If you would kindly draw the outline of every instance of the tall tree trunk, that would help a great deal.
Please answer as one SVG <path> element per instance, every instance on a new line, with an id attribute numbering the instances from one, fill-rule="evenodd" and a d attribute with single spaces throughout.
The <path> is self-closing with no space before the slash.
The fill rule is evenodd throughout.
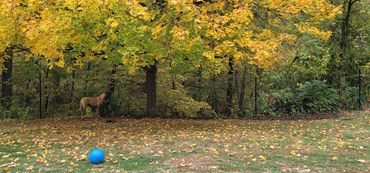
<path id="1" fill-rule="evenodd" d="M 85 78 L 84 94 L 85 97 L 88 93 L 88 89 L 89 85 L 90 85 L 89 80 L 88 78 Z M 87 66 L 86 72 L 87 72 L 88 74 L 91 69 L 91 62 L 89 62 L 88 61 Z"/>
<path id="2" fill-rule="evenodd" d="M 12 49 L 11 51 L 9 47 L 6 52 L 7 52 L 8 57 L 7 58 L 4 62 L 3 64 L 6 69 L 2 73 L 2 105 L 4 105 L 8 110 L 10 107 L 12 102 L 13 90 L 12 83 L 10 82 L 11 76 L 12 78 L 13 64 L 13 56 Z"/>
<path id="3" fill-rule="evenodd" d="M 39 95 L 39 118 L 41 119 L 43 118 L 43 114 L 41 113 L 43 113 L 42 108 L 42 73 L 40 69 L 39 76 L 39 89 L 38 87 Z"/>
<path id="4" fill-rule="evenodd" d="M 172 81 L 172 89 L 175 90 L 176 90 L 176 84 L 173 78 Z"/>
<path id="5" fill-rule="evenodd" d="M 358 109 L 361 110 L 362 110 L 362 106 L 361 99 L 362 98 L 361 91 L 362 93 L 361 89 L 362 91 L 361 85 L 362 81 L 361 76 L 361 68 L 359 64 L 358 66 Z"/>
<path id="6" fill-rule="evenodd" d="M 27 93 L 25 96 L 25 102 L 24 106 L 28 107 L 29 106 L 31 105 L 31 98 L 32 100 L 31 94 Z M 31 80 L 29 79 L 26 85 L 26 91 L 30 91 Z"/>
<path id="7" fill-rule="evenodd" d="M 239 71 L 240 70 L 236 70 L 235 73 L 235 79 L 237 88 L 236 93 L 237 91 L 238 105 L 238 116 L 240 117 L 245 116 L 245 95 L 246 81 L 247 65 L 244 65 L 243 74 L 242 73 L 242 77 L 240 80 Z"/>
<path id="8" fill-rule="evenodd" d="M 115 115 L 112 108 L 112 98 L 115 88 L 117 80 L 116 78 L 117 66 L 118 65 L 114 64 L 112 66 L 110 82 L 108 88 L 107 95 L 105 99 L 107 103 L 108 109 L 108 115 L 109 113 L 108 117 L 114 117 Z"/>
<path id="9" fill-rule="evenodd" d="M 75 72 L 73 69 L 72 76 L 71 86 L 70 93 L 70 100 L 72 104 L 74 101 L 74 94 L 75 90 L 74 92 L 75 88 Z"/>
<path id="10" fill-rule="evenodd" d="M 176 86 L 175 77 L 172 73 L 170 73 L 171 79 L 172 90 L 176 90 Z M 172 68 L 172 62 L 169 63 L 170 68 Z M 168 53 L 170 54 L 167 56 L 171 57 L 172 53 Z"/>
<path id="11" fill-rule="evenodd" d="M 234 63 L 234 60 L 232 56 L 229 56 L 228 68 L 227 81 L 226 105 L 226 115 L 228 116 L 232 116 L 232 108 L 233 86 L 233 75 L 234 71 L 233 67 Z"/>
<path id="12" fill-rule="evenodd" d="M 128 92 L 128 100 L 127 111 L 127 115 L 131 115 L 131 104 L 132 100 L 131 91 L 132 90 L 130 86 L 129 85 Z"/>
<path id="13" fill-rule="evenodd" d="M 44 85 L 44 93 L 45 97 L 44 110 L 46 116 L 47 114 L 46 115 L 48 107 L 49 101 L 49 93 L 48 95 L 50 85 L 51 85 L 49 79 L 50 68 L 47 68 L 45 75 L 45 79 L 46 83 Z"/>
<path id="14" fill-rule="evenodd" d="M 259 91 L 259 84 L 260 86 L 259 82 L 261 75 L 262 71 L 257 66 L 256 68 L 256 74 L 254 84 L 255 84 L 254 89 L 254 115 L 257 116 L 259 112 L 258 107 Z"/>
<path id="15" fill-rule="evenodd" d="M 146 68 L 145 67 L 146 75 L 146 80 L 145 84 L 147 99 L 146 110 L 146 114 L 149 116 L 156 116 L 158 112 L 157 111 L 157 85 L 156 81 L 157 75 L 157 62 L 154 63 L 154 64 Z"/>
<path id="16" fill-rule="evenodd" d="M 345 0 L 342 5 L 344 18 L 343 19 L 341 29 L 341 36 L 340 45 L 341 51 L 340 55 L 339 68 L 339 89 L 338 93 L 339 97 L 339 105 L 340 109 L 343 109 L 344 95 L 345 74 L 345 59 L 347 55 L 347 41 L 349 33 L 349 27 L 350 15 L 352 7 L 352 5 L 358 0 Z"/>
<path id="17" fill-rule="evenodd" d="M 198 68 L 197 73 L 196 71 L 197 86 L 196 84 L 197 89 L 196 89 L 197 91 L 195 97 L 196 100 L 199 101 L 201 100 L 202 96 L 202 87 L 203 89 L 202 80 L 202 68 Z"/>
<path id="18" fill-rule="evenodd" d="M 212 109 L 213 110 L 217 113 L 215 114 L 219 114 L 220 113 L 218 109 L 218 105 L 217 92 L 215 88 L 212 88 L 211 90 L 210 101 Z M 216 78 L 217 77 L 213 76 L 212 75 L 211 80 L 212 85 L 215 85 L 216 83 Z"/>

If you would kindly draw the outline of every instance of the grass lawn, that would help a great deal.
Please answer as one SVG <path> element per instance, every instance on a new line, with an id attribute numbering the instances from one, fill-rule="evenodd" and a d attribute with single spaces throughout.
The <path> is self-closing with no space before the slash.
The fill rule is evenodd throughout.
<path id="1" fill-rule="evenodd" d="M 288 120 L 190 120 L 162 119 L 120 119 L 113 123 L 106 123 L 102 119 L 88 118 L 84 119 L 80 118 L 52 119 L 32 121 L 0 121 L 0 172 L 135 172 L 303 172 L 370 172 L 370 112 L 343 113 L 340 118 L 333 119 L 292 121 Z M 96 146 L 103 149 L 106 153 L 106 160 L 103 164 L 91 165 L 86 158 L 89 151 Z"/>

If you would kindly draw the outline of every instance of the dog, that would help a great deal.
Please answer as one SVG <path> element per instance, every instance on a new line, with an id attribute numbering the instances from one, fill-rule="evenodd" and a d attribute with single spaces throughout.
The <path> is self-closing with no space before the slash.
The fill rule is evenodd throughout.
<path id="1" fill-rule="evenodd" d="M 96 108 L 96 113 L 98 117 L 99 115 L 99 109 L 103 102 L 106 96 L 106 94 L 105 92 L 96 97 L 85 97 L 81 98 L 80 102 L 80 106 L 81 116 L 83 116 L 86 109 L 88 105 L 92 106 Z"/>

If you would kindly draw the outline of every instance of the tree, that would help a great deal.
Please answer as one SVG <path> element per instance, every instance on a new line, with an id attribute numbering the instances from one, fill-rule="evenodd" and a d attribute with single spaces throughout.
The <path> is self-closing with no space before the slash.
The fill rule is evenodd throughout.
<path id="1" fill-rule="evenodd" d="M 13 89 L 11 80 L 13 71 L 13 59 L 16 54 L 21 51 L 23 51 L 19 49 L 19 44 L 23 44 L 23 36 L 21 31 L 22 21 L 25 20 L 25 16 L 26 12 L 21 9 L 18 1 L 10 1 L 6 0 L 0 3 L 0 48 L 0 72 L 2 72 L 2 98 L 1 102 L 5 107 L 9 108 L 12 102 Z"/>
<path id="2" fill-rule="evenodd" d="M 341 52 L 339 55 L 340 60 L 339 65 L 339 107 L 343 109 L 344 90 L 345 77 L 344 79 L 345 72 L 345 64 L 344 62 L 347 56 L 348 52 L 348 37 L 350 33 L 349 28 L 350 30 L 350 20 L 352 8 L 355 3 L 359 1 L 360 0 L 344 0 L 342 6 L 342 12 L 343 16 L 342 20 L 341 29 L 340 46 Z"/>
<path id="3" fill-rule="evenodd" d="M 278 62 L 289 57 L 291 50 L 283 49 L 285 45 L 294 43 L 294 40 L 303 33 L 312 34 L 327 41 L 331 34 L 329 31 L 322 31 L 316 26 L 323 21 L 327 21 L 333 19 L 338 12 L 338 8 L 325 0 L 315 1 L 261 1 L 255 2 L 248 0 L 242 1 L 211 1 L 199 2 L 200 13 L 197 21 L 199 26 L 203 29 L 202 36 L 203 41 L 206 42 L 205 47 L 204 56 L 214 63 L 223 64 L 223 69 L 227 69 L 228 73 L 228 81 L 232 81 L 234 70 L 233 66 L 245 60 L 250 64 L 255 65 L 262 69 L 266 69 L 274 67 Z M 227 97 L 227 109 L 226 114 L 230 116 L 232 113 L 231 109 L 233 90 L 232 82 L 228 82 Z"/>
<path id="4" fill-rule="evenodd" d="M 193 4 L 187 2 L 179 3 L 153 2 L 125 1 L 110 1 L 98 3 L 88 0 L 80 1 L 67 0 L 54 3 L 47 4 L 36 1 L 29 1 L 26 7 L 34 9 L 36 15 L 27 22 L 26 29 L 27 40 L 26 45 L 33 54 L 44 57 L 50 62 L 50 69 L 55 66 L 64 67 L 65 63 L 65 53 L 68 51 L 78 52 L 75 62 L 79 67 L 83 62 L 90 61 L 98 61 L 102 59 L 108 60 L 117 65 L 123 65 L 129 72 L 134 73 L 137 69 L 142 68 L 147 71 L 148 105 L 148 114 L 156 114 L 156 96 L 155 92 L 157 64 L 162 61 L 169 60 L 175 55 L 169 52 L 185 52 L 185 44 L 189 45 L 192 40 L 186 39 L 190 32 L 182 28 L 192 25 L 186 25 L 193 21 L 193 14 L 191 8 L 185 8 L 185 6 Z M 191 52 L 187 47 L 186 51 Z"/>
<path id="5" fill-rule="evenodd" d="M 40 60 L 44 66 L 50 69 L 64 68 L 69 74 L 87 64 L 95 64 L 99 66 L 104 62 L 106 68 L 111 72 L 109 85 L 105 91 L 115 91 L 116 81 L 119 75 L 115 69 L 119 67 L 131 74 L 144 72 L 146 83 L 147 115 L 156 115 L 158 110 L 157 105 L 157 88 L 158 79 L 157 74 L 161 67 L 171 72 L 171 82 L 173 91 L 183 84 L 176 84 L 175 75 L 182 75 L 181 68 L 189 68 L 188 73 L 198 73 L 199 81 L 203 77 L 215 79 L 226 75 L 225 96 L 226 114 L 231 117 L 235 91 L 237 92 L 238 108 L 238 115 L 243 117 L 245 102 L 244 92 L 247 88 L 246 66 L 255 66 L 264 71 L 275 68 L 283 60 L 290 60 L 296 57 L 301 57 L 299 44 L 305 43 L 303 38 L 309 36 L 316 37 L 324 41 L 328 40 L 332 33 L 327 30 L 329 22 L 339 13 L 340 8 L 324 0 L 297 1 L 267 0 L 255 2 L 250 0 L 234 1 L 200 1 L 180 0 L 158 1 L 134 0 L 123 1 L 117 0 L 100 1 L 88 0 L 61 0 L 55 1 L 31 0 L 13 1 L 8 0 L 1 2 L 3 10 L 0 21 L 4 24 L 0 27 L 6 34 L 1 33 L 0 52 L 4 52 L 10 45 L 16 45 L 17 49 L 25 53 L 21 57 L 26 60 Z M 9 20 L 10 6 L 18 12 L 18 23 L 14 25 L 14 18 Z M 8 36 L 13 32 L 19 35 L 17 41 Z M 213 107 L 217 107 L 218 98 L 213 98 Z M 12 26 L 17 26 L 18 30 L 11 30 Z M 258 97 L 260 89 L 253 93 Z"/>

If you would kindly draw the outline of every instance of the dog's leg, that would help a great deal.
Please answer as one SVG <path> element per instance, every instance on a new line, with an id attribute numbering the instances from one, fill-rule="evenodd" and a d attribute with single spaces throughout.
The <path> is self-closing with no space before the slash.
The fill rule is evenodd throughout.
<path id="1" fill-rule="evenodd" d="M 79 108 L 81 116 L 83 116 L 82 108 L 82 104 L 80 100 L 80 107 Z"/>
<path id="2" fill-rule="evenodd" d="M 96 113 L 97 117 L 100 117 L 99 112 L 99 107 L 101 106 L 96 106 Z"/>
<path id="3" fill-rule="evenodd" d="M 82 102 L 80 102 L 80 107 L 81 115 L 83 118 L 86 108 L 85 104 Z"/>

